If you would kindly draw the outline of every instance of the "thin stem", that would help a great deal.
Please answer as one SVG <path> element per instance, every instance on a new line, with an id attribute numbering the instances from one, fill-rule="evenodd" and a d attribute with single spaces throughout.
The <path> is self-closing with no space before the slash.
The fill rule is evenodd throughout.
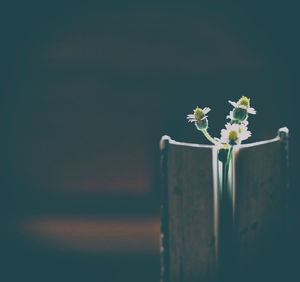
<path id="1" fill-rule="evenodd" d="M 223 163 L 224 169 L 223 179 L 225 183 L 226 187 L 227 185 L 227 183 L 228 179 L 227 181 L 228 175 L 229 165 L 231 158 L 232 154 L 233 146 L 230 146 L 229 152 L 228 153 L 226 162 Z"/>
<path id="2" fill-rule="evenodd" d="M 227 176 L 226 170 L 227 170 L 226 166 L 226 162 L 224 162 L 226 161 L 222 162 L 222 192 L 223 194 L 226 189 L 227 179 L 226 174 Z"/>
<path id="3" fill-rule="evenodd" d="M 211 142 L 216 145 L 217 143 L 217 141 L 213 139 L 210 135 L 206 130 L 207 129 L 202 129 L 202 131 L 207 139 Z"/>
<path id="4" fill-rule="evenodd" d="M 227 156 L 226 160 L 222 161 L 222 190 L 220 208 L 220 240 L 220 281 L 229 281 L 229 279 L 232 275 L 232 258 L 231 254 L 232 248 L 231 240 L 232 236 L 232 215 L 231 208 L 232 210 L 230 195 L 230 186 L 228 186 L 228 179 L 229 167 L 230 161 L 232 157 L 233 146 L 230 146 Z"/>
<path id="5" fill-rule="evenodd" d="M 228 169 L 229 163 L 231 158 L 233 147 L 234 146 L 230 146 L 230 147 L 227 158 L 226 165 L 227 171 Z"/>

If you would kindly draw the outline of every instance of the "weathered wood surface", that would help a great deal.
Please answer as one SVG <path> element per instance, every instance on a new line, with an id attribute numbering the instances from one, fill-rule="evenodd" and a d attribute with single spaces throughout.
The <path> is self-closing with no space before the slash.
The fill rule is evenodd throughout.
<path id="1" fill-rule="evenodd" d="M 167 151 L 166 169 L 167 175 L 167 194 L 165 199 L 167 201 L 165 209 L 166 217 L 165 227 L 168 238 L 165 242 L 165 251 L 169 253 L 165 257 L 165 272 L 164 281 L 180 282 L 185 281 L 215 281 L 217 257 L 216 250 L 216 241 L 214 213 L 214 201 L 212 161 L 212 147 L 190 146 L 174 142 L 171 139 L 166 149 Z"/>
<path id="2" fill-rule="evenodd" d="M 249 145 L 241 146 L 235 153 L 235 171 L 234 200 L 233 204 L 234 210 L 234 232 L 233 236 L 235 257 L 234 268 L 238 281 L 244 276 L 244 282 L 247 277 L 250 282 L 254 278 L 258 281 L 264 281 L 263 279 L 279 278 L 278 275 L 282 275 L 281 271 L 283 262 L 282 258 L 283 252 L 286 219 L 287 191 L 287 143 L 287 139 L 278 137 L 268 142 L 257 143 L 256 145 Z"/>
<path id="3" fill-rule="evenodd" d="M 233 195 L 232 200 L 233 216 L 232 236 L 228 242 L 230 248 L 219 248 L 220 236 L 225 233 L 219 232 L 222 225 L 219 220 L 224 220 L 224 216 L 218 217 L 220 205 L 217 169 L 217 159 L 213 147 L 179 143 L 167 138 L 163 139 L 162 161 L 163 183 L 162 212 L 162 278 L 163 282 L 222 281 L 250 281 L 266 281 L 280 277 L 280 272 L 272 271 L 272 267 L 279 267 L 280 257 L 283 253 L 285 224 L 286 220 L 287 176 L 287 132 L 283 132 L 281 136 L 268 141 L 244 145 L 235 148 L 234 153 L 233 176 Z M 219 269 L 224 269 L 224 265 L 227 270 L 225 277 L 220 275 Z M 220 256 L 220 252 L 228 252 Z"/>

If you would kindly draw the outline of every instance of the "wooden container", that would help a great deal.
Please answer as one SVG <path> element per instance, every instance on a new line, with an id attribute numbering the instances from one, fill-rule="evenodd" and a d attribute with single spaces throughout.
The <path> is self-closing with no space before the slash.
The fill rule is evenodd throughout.
<path id="1" fill-rule="evenodd" d="M 271 276 L 275 278 L 281 275 L 273 270 L 282 259 L 285 236 L 285 227 L 287 223 L 288 201 L 288 128 L 283 128 L 278 131 L 278 136 L 273 139 L 234 147 L 233 155 L 229 180 L 230 187 L 229 191 L 222 191 L 219 164 L 216 147 L 212 146 L 176 142 L 166 135 L 161 138 L 161 175 L 162 191 L 161 214 L 161 278 L 163 282 L 226 281 L 252 281 L 255 277 L 256 281 L 270 281 Z M 230 205 L 222 204 L 224 193 L 229 193 Z M 231 215 L 224 218 L 224 213 Z"/>

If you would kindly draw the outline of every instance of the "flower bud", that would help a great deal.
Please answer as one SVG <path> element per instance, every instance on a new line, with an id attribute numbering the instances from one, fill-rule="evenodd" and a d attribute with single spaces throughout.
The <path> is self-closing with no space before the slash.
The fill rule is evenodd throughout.
<path id="1" fill-rule="evenodd" d="M 199 120 L 205 117 L 205 114 L 203 110 L 198 107 L 194 110 L 194 118 L 197 120 Z"/>
<path id="2" fill-rule="evenodd" d="M 208 128 L 208 122 L 207 118 L 202 118 L 204 119 L 200 119 L 195 122 L 195 125 L 198 130 L 203 130 Z"/>
<path id="3" fill-rule="evenodd" d="M 242 121 L 246 120 L 247 116 L 248 116 L 247 111 L 247 109 L 239 107 L 233 109 L 233 119 L 240 121 Z"/>
<path id="4" fill-rule="evenodd" d="M 248 109 L 250 104 L 250 99 L 244 96 L 242 96 L 238 102 L 238 104 L 243 106 L 247 108 L 245 109 Z"/>
<path id="5" fill-rule="evenodd" d="M 222 147 L 224 148 L 220 148 L 218 151 L 218 160 L 222 162 L 226 162 L 228 153 L 228 148 Z"/>

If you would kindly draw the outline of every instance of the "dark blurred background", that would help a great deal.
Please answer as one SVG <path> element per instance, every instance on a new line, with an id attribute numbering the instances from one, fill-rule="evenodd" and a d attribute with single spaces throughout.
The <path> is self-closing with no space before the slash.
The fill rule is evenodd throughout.
<path id="1" fill-rule="evenodd" d="M 235 1 L 182 2 L 152 1 L 83 1 L 61 2 L 8 1 L 1 6 L 1 129 L 1 249 L 3 281 L 159 281 L 159 139 L 165 133 L 178 141 L 206 143 L 205 139 L 185 118 L 196 106 L 213 108 L 209 115 L 210 134 L 218 137 L 231 107 L 226 100 L 238 100 L 241 95 L 251 97 L 252 106 L 257 110 L 257 115 L 249 118 L 252 137 L 248 142 L 274 138 L 279 127 L 289 126 L 291 141 L 290 147 L 291 185 L 293 190 L 291 246 L 287 277 L 294 275 L 298 266 L 296 258 L 299 232 L 298 185 L 296 180 L 299 133 L 297 129 L 298 97 L 299 28 L 298 7 L 290 2 L 250 1 L 242 4 Z"/>

